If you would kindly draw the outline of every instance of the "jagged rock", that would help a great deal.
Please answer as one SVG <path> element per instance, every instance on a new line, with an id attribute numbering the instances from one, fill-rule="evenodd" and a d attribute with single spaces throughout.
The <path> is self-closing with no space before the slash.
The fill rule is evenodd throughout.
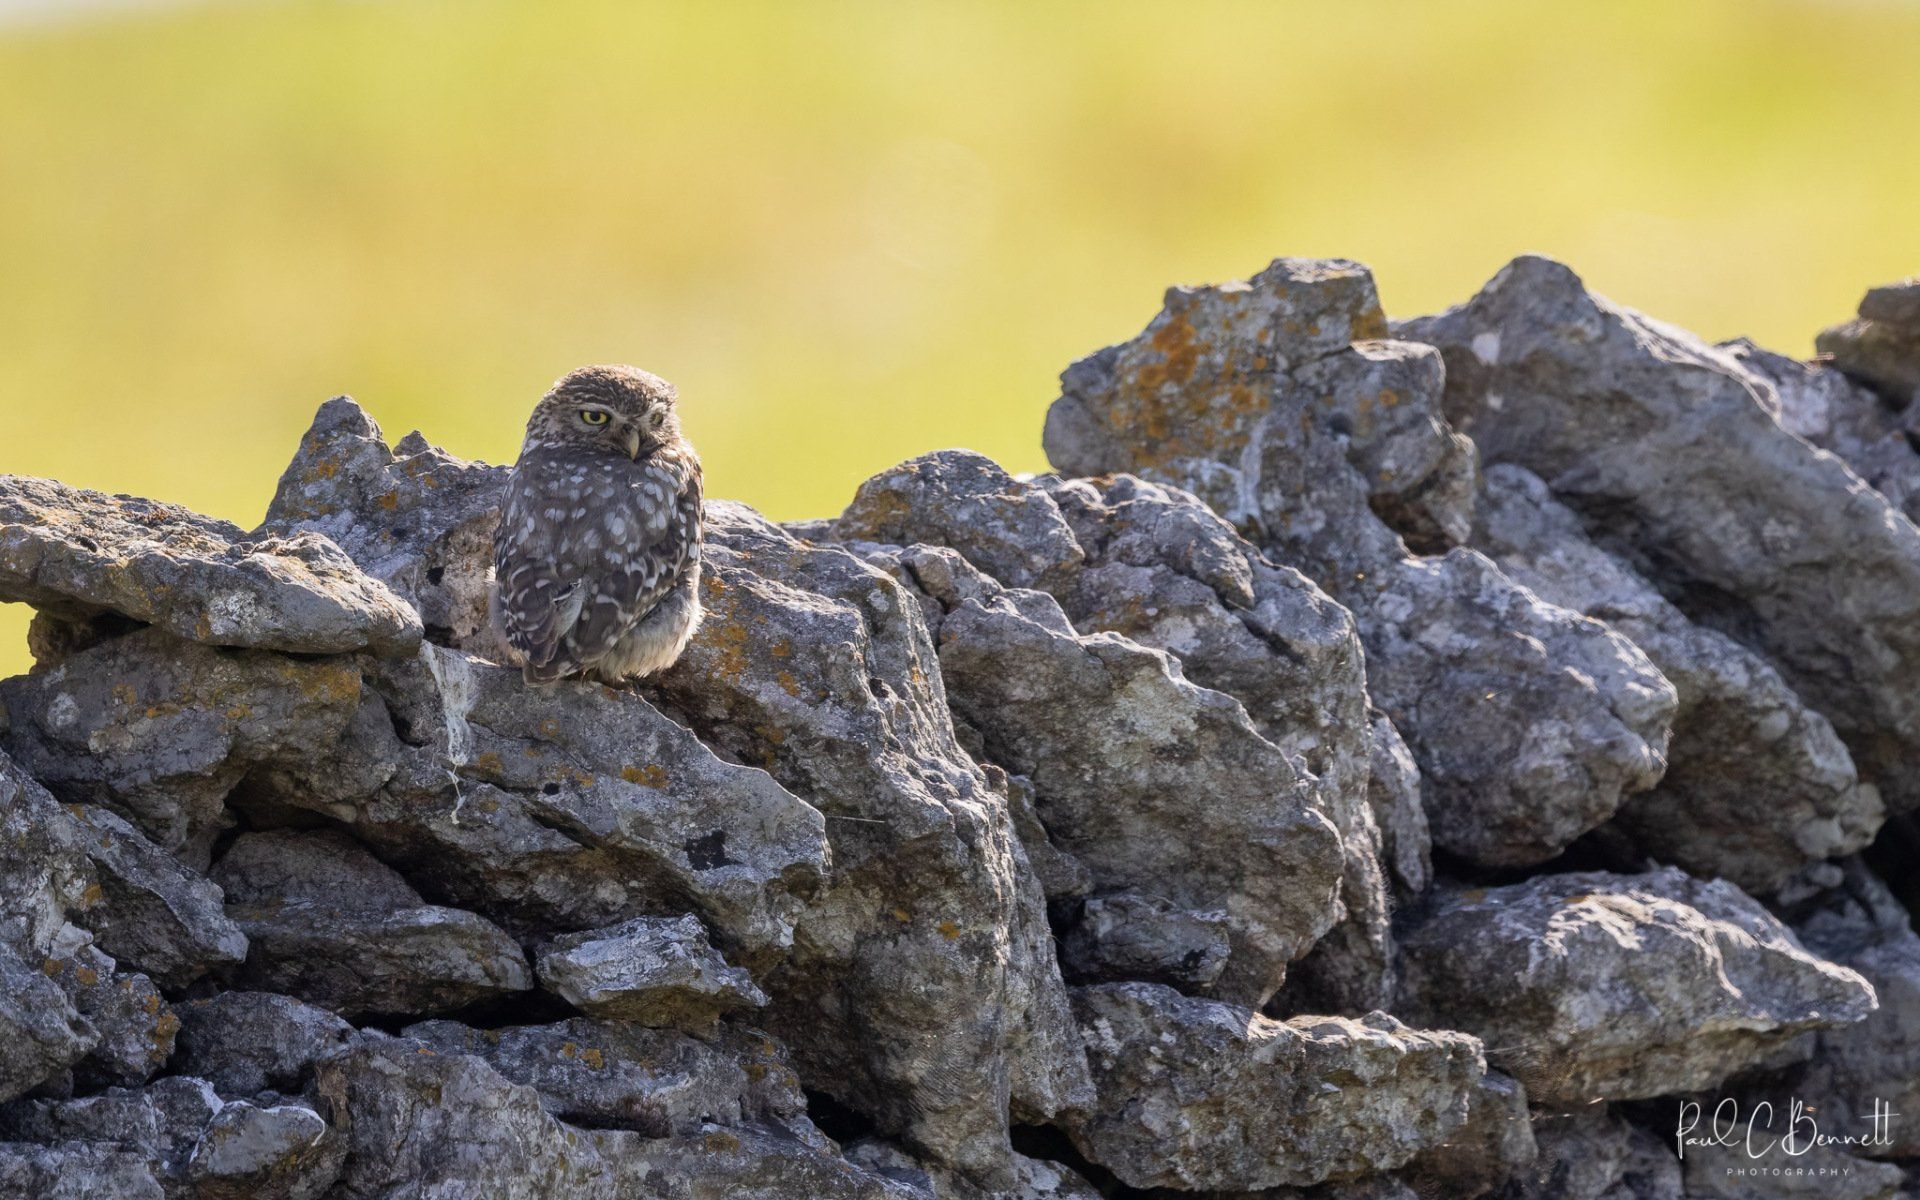
<path id="1" fill-rule="evenodd" d="M 498 927 L 473 913 L 426 904 L 405 880 L 346 837 L 324 833 L 276 832 L 243 834 L 215 867 L 214 878 L 226 891 L 229 912 L 250 939 L 247 960 L 228 974 L 239 987 L 286 993 L 352 1017 L 447 1012 L 473 1002 L 531 988 L 532 976 L 520 947 Z"/>
<path id="2" fill-rule="evenodd" d="M 164 1200 L 165 1193 L 142 1155 L 95 1142 L 65 1142 L 53 1146 L 0 1142 L 0 1193 L 29 1200 Z"/>
<path id="3" fill-rule="evenodd" d="M 1496 1071 L 1487 1071 L 1470 1096 L 1466 1120 L 1438 1144 L 1418 1153 L 1403 1173 L 1416 1184 L 1416 1191 L 1428 1200 L 1476 1200 L 1500 1187 L 1517 1173 L 1531 1166 L 1538 1154 L 1524 1088 L 1517 1081 Z"/>
<path id="4" fill-rule="evenodd" d="M 1754 380 L 1756 396 L 1786 430 L 1835 455 L 1910 520 L 1920 517 L 1920 453 L 1914 443 L 1920 436 L 1920 409 L 1897 410 L 1884 398 L 1830 366 L 1817 362 L 1807 363 L 1764 350 L 1743 338 L 1719 346 Z"/>
<path id="5" fill-rule="evenodd" d="M 72 926 L 57 940 L 40 966 L 99 1035 L 73 1069 L 72 1082 L 81 1089 L 108 1085 L 135 1086 L 159 1073 L 173 1052 L 179 1021 L 153 982 L 143 974 L 119 971 L 113 959 L 92 945 L 88 935 Z"/>
<path id="6" fill-rule="evenodd" d="M 1907 407 L 1920 393 L 1920 301 L 1920 284 L 1911 278 L 1869 290 L 1858 307 L 1858 318 L 1822 331 L 1816 339 L 1816 350 L 1831 358 L 1837 368 L 1879 390 L 1894 407 Z"/>
<path id="7" fill-rule="evenodd" d="M 99 1040 L 99 1031 L 73 1006 L 59 986 L 42 971 L 40 964 L 24 962 L 12 949 L 0 945 L 0 1100 L 8 1100 L 26 1093 L 81 1059 Z"/>
<path id="8" fill-rule="evenodd" d="M 1679 701 L 1667 773 L 1655 789 L 1627 798 L 1615 821 L 1646 854 L 1705 876 L 1722 876 L 1753 892 L 1771 891 L 1809 861 L 1853 853 L 1871 841 L 1885 815 L 1877 789 L 1859 784 L 1850 756 L 1826 719 L 1809 709 L 1766 661 L 1723 634 L 1693 624 L 1637 572 L 1588 541 L 1577 516 L 1556 501 L 1541 480 L 1523 468 L 1503 463 L 1487 470 L 1474 540 L 1508 575 L 1552 603 L 1602 620 L 1641 647 L 1675 687 Z"/>
<path id="9" fill-rule="evenodd" d="M 1451 889 L 1433 894 L 1431 905 L 1403 932 L 1403 1016 L 1420 1023 L 1465 1029 L 1486 1041 L 1488 1062 L 1521 1080 L 1535 1104 L 1579 1104 L 1598 1098 L 1635 1099 L 1712 1086 L 1738 1070 L 1763 1063 L 1801 1033 L 1859 1022 L 1874 1008 L 1873 990 L 1857 973 L 1809 955 L 1786 928 L 1730 883 L 1696 881 L 1669 867 L 1634 877 L 1593 872 L 1545 876 L 1501 888 Z"/>
<path id="10" fill-rule="evenodd" d="M 1390 718 L 1376 710 L 1369 713 L 1369 751 L 1370 773 L 1367 798 L 1381 836 L 1381 861 L 1389 867 L 1402 895 L 1416 896 L 1425 891 L 1432 881 L 1431 834 L 1422 801 L 1419 768 Z"/>
<path id="11" fill-rule="evenodd" d="M 1007 1106 L 1038 1120 L 1084 1100 L 1089 1086 L 1051 949 L 1041 894 L 1012 826 L 1006 802 L 957 743 L 945 702 L 944 674 L 916 599 L 889 576 L 841 549 L 806 545 L 737 505 L 711 504 L 703 594 L 708 617 L 685 655 L 656 688 L 712 746 L 738 761 L 763 763 L 778 781 L 826 814 L 835 865 L 830 885 L 800 914 L 791 955 L 760 981 L 773 1001 L 761 1017 L 791 1050 L 804 1077 L 939 1162 L 985 1180 L 1006 1180 L 1009 1169 Z"/>
<path id="12" fill-rule="evenodd" d="M 148 975 L 164 988 L 181 988 L 214 967 L 243 960 L 248 946 L 242 932 L 224 915 L 221 890 L 157 847 L 111 811 L 95 806 L 74 805 L 67 813 L 80 829 L 80 841 L 95 869 L 97 888 L 86 893 L 73 916 L 94 935 L 95 942 L 122 966 Z"/>
<path id="13" fill-rule="evenodd" d="M 342 1146 L 327 1137 L 330 1128 L 314 1111 L 301 1105 L 289 1104 L 261 1107 L 243 1101 L 226 1104 L 210 1121 L 187 1161 L 186 1173 L 198 1196 L 208 1200 L 316 1200 L 337 1175 Z"/>
<path id="14" fill-rule="evenodd" d="M 1392 951 L 1380 832 L 1367 798 L 1371 767 L 1364 658 L 1351 616 L 1299 572 L 1275 565 L 1188 493 L 1123 475 L 1106 481 L 1043 481 L 1085 550 L 1087 566 L 1057 593 L 1076 629 L 1083 633 L 1114 632 L 1176 656 L 1191 680 L 1240 699 L 1259 734 L 1307 764 L 1322 806 L 1341 835 L 1344 856 L 1341 889 L 1346 916 L 1296 969 L 1294 992 L 1311 996 L 1318 1011 L 1363 1011 L 1388 1004 L 1392 989 Z"/>
<path id="15" fill-rule="evenodd" d="M 1794 689 L 1833 722 L 1865 777 L 1877 784 L 1894 812 L 1920 805 L 1920 778 L 1907 768 L 1920 748 L 1920 694 L 1910 684 L 1920 661 L 1920 532 L 1838 461 L 1784 431 L 1757 397 L 1751 376 L 1724 352 L 1590 293 L 1571 270 L 1546 258 L 1522 257 L 1509 264 L 1466 305 L 1404 325 L 1402 334 L 1440 346 L 1447 359 L 1447 413 L 1491 462 L 1514 462 L 1534 472 L 1583 520 L 1599 545 L 1626 558 L 1690 616 L 1768 654 Z"/>
<path id="16" fill-rule="evenodd" d="M 120 637 L 75 655 L 49 671 L 0 681 L 0 702 L 10 719 L 0 738 L 19 765 L 63 800 L 100 804 L 122 815 L 157 845 L 204 870 L 214 838 L 231 822 L 223 801 L 252 767 L 304 758 L 337 741 L 360 704 L 360 671 L 344 659 L 297 659 L 278 654 L 198 645 L 152 628 Z"/>
<path id="17" fill-rule="evenodd" d="M 416 432 L 389 449 L 378 425 L 349 397 L 336 397 L 322 405 L 279 484 L 261 533 L 289 533 L 310 529 L 330 537 L 359 567 L 414 607 L 428 631 L 461 645 L 487 626 L 492 536 L 509 468 L 460 460 L 429 444 Z"/>
<path id="18" fill-rule="evenodd" d="M 1360 1020 L 1299 1017 L 1282 1024 L 1236 1006 L 1187 997 L 1160 985 L 1130 983 L 1073 989 L 1074 1004 L 1099 1094 L 1089 1111 L 1068 1116 L 1067 1129 L 1080 1151 L 1131 1186 L 1241 1190 L 1296 1185 L 1396 1168 L 1443 1139 L 1466 1118 L 1471 1092 L 1485 1070 L 1478 1041 L 1461 1033 L 1413 1031 L 1382 1013 Z"/>
<path id="19" fill-rule="evenodd" d="M 956 599 L 940 625 L 940 664 L 954 713 L 982 735 L 988 757 L 1034 782 L 1036 811 L 1053 839 L 1088 868 L 1101 889 L 1150 891 L 1191 912 L 1225 912 L 1232 951 L 1210 994 L 1262 1005 L 1283 980 L 1287 963 L 1303 954 L 1338 918 L 1341 842 L 1307 778 L 1282 751 L 1256 733 L 1238 701 L 1185 681 L 1175 660 L 1112 634 L 1077 635 L 1050 596 L 1029 591 L 988 592 L 988 599 Z"/>
<path id="20" fill-rule="evenodd" d="M 904 546 L 920 542 L 949 546 L 1005 586 L 1053 590 L 1073 577 L 1084 555 L 1057 507 L 1042 493 L 1016 481 L 989 458 L 956 449 L 925 455 L 884 471 L 863 483 L 847 508 L 823 533 L 835 541 L 859 541 Z"/>
<path id="21" fill-rule="evenodd" d="M 1048 902 L 1077 899 L 1089 895 L 1093 889 L 1092 874 L 1082 862 L 1053 843 L 1035 812 L 1033 782 L 1025 776 L 1010 775 L 994 764 L 984 762 L 982 766 L 990 785 L 1005 790 L 1011 818 L 1034 875 Z"/>
<path id="22" fill-rule="evenodd" d="M 37 958 L 67 922 L 67 915 L 90 899 L 95 880 L 80 827 L 51 795 L 6 755 L 0 751 L 0 846 L 6 851 L 0 854 L 0 945 L 13 948 L 30 961 Z M 0 725 L 4 725 L 4 708 L 0 706 Z"/>
<path id="23" fill-rule="evenodd" d="M 113 1146 L 142 1163 L 149 1177 L 158 1180 L 168 1194 L 202 1200 L 315 1200 L 338 1175 L 341 1148 L 323 1119 L 306 1106 L 291 1102 L 267 1106 L 223 1102 L 205 1080 L 172 1076 L 138 1089 L 114 1088 L 95 1096 L 69 1100 L 18 1102 L 0 1111 L 0 1128 L 7 1135 L 63 1145 L 70 1140 Z"/>
<path id="24" fill-rule="evenodd" d="M 1061 1164 L 1017 1154 L 1013 1158 L 1012 1183 L 987 1193 L 948 1172 L 926 1165 L 889 1143 L 876 1139 L 864 1139 L 845 1148 L 848 1160 L 876 1174 L 936 1200 L 1100 1200 L 1102 1193 L 1075 1170 Z"/>
<path id="25" fill-rule="evenodd" d="M 536 965 L 540 984 L 588 1014 L 651 1025 L 701 1028 L 712 1024 L 722 1013 L 765 1006 L 767 998 L 744 969 L 731 966 L 712 948 L 697 917 L 686 916 L 676 919 L 637 917 L 618 925 L 556 938 L 540 951 Z"/>
<path id="26" fill-rule="evenodd" d="M 237 527 L 172 505 L 126 496 L 110 496 L 40 479 L 0 475 L 0 601 L 22 602 L 72 620 L 85 620 L 104 611 L 163 628 L 182 639 L 215 645 L 322 654 L 371 649 L 379 653 L 405 653 L 421 640 L 421 623 L 390 591 L 358 570 L 341 550 L 323 537 L 249 538 Z"/>
<path id="27" fill-rule="evenodd" d="M 1920 1158 L 1920 1129 L 1910 1115 L 1920 1113 L 1920 937 L 1913 932 L 1909 915 L 1881 881 L 1857 860 L 1849 860 L 1836 873 L 1839 877 L 1788 917 L 1809 950 L 1860 973 L 1874 988 L 1880 1007 L 1858 1024 L 1819 1032 L 1810 1061 L 1790 1080 L 1789 1092 L 1824 1113 L 1843 1114 L 1854 1127 L 1830 1132 L 1855 1133 L 1870 1104 L 1881 1100 L 1892 1113 L 1909 1114 L 1887 1122 L 1884 1141 L 1854 1151 L 1869 1158 Z"/>
<path id="28" fill-rule="evenodd" d="M 430 646 L 417 661 L 387 664 L 369 681 L 370 706 L 347 733 L 337 757 L 256 781 L 253 791 L 334 817 L 428 887 L 526 937 L 608 925 L 642 914 L 697 913 L 736 962 L 758 969 L 789 946 L 797 913 L 819 887 L 829 856 L 821 814 L 760 771 L 723 760 L 678 722 L 634 692 L 572 682 L 525 689 L 516 669 L 495 666 L 460 651 Z"/>
<path id="29" fill-rule="evenodd" d="M 820 1199 L 879 1200 L 913 1194 L 786 1134 L 705 1124 L 698 1133 L 651 1138 L 628 1130 L 587 1130 L 561 1123 L 542 1109 L 535 1089 L 510 1082 L 477 1056 L 438 1053 L 418 1042 L 365 1033 L 319 1065 L 318 1092 L 337 1119 L 349 1149 L 336 1195 L 341 1200 L 368 1200 L 400 1193 L 425 1196 L 485 1195 L 498 1200 L 608 1200 L 636 1195 L 684 1200 L 723 1195 L 782 1200 Z"/>
<path id="30" fill-rule="evenodd" d="M 1229 925 L 1224 911 L 1203 912 L 1180 908 L 1162 897 L 1129 892 L 1090 897 L 1060 947 L 1063 975 L 1072 982 L 1090 983 L 1140 980 L 1163 983 L 1193 991 L 1203 991 L 1217 979 L 1230 954 Z"/>
<path id="31" fill-rule="evenodd" d="M 1538 1156 L 1495 1195 L 1501 1200 L 1684 1200 L 1681 1167 L 1670 1147 L 1630 1124 L 1605 1104 L 1591 1104 L 1571 1109 L 1542 1111 L 1535 1115 L 1532 1128 Z"/>
<path id="32" fill-rule="evenodd" d="M 1045 445 L 1056 468 L 1080 476 L 1127 470 L 1187 487 L 1283 562 L 1301 569 L 1353 611 L 1367 649 L 1369 690 L 1405 737 L 1419 763 L 1434 844 L 1475 861 L 1502 866 L 1542 862 L 1612 815 L 1624 794 L 1652 786 L 1662 769 L 1673 690 L 1636 649 L 1601 626 L 1540 602 L 1478 555 L 1458 549 L 1437 558 L 1413 558 L 1382 511 L 1427 549 L 1463 538 L 1471 519 L 1461 488 L 1466 450 L 1440 417 L 1441 371 L 1432 352 L 1402 343 L 1351 340 L 1386 334 L 1371 276 L 1348 261 L 1281 259 L 1252 280 L 1217 287 L 1170 289 L 1165 308 L 1139 337 L 1078 362 L 1062 376 L 1063 394 L 1049 413 Z"/>
<path id="33" fill-rule="evenodd" d="M 408 1027 L 403 1033 L 442 1054 L 470 1054 L 484 1059 L 507 1080 L 535 1088 L 546 1111 L 559 1119 L 595 1128 L 625 1128 L 653 1137 L 696 1135 L 708 1127 L 761 1126 L 830 1152 L 830 1145 L 809 1120 L 800 1082 L 778 1044 L 761 1032 L 724 1024 L 703 1037 L 676 1030 L 648 1028 L 617 1020 L 576 1018 L 549 1025 L 479 1030 L 448 1021 L 430 1021 Z"/>
<path id="34" fill-rule="evenodd" d="M 231 991 L 178 1004 L 174 1011 L 181 1022 L 170 1066 L 175 1072 L 208 1080 L 224 1098 L 245 1098 L 269 1090 L 295 1095 L 305 1088 L 316 1060 L 340 1045 L 353 1033 L 353 1026 L 333 1013 L 286 996 L 263 992 Z"/>

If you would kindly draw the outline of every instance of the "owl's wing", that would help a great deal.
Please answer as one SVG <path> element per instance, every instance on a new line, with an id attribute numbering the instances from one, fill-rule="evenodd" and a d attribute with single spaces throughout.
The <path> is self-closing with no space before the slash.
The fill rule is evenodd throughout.
<path id="1" fill-rule="evenodd" d="M 698 465 L 677 460 L 650 461 L 639 473 L 611 464 L 576 465 L 538 461 L 522 463 L 511 482 L 496 544 L 495 566 L 502 628 L 510 644 L 524 655 L 531 678 L 556 679 L 604 656 L 627 630 L 663 598 L 698 551 L 701 488 Z"/>
<path id="2" fill-rule="evenodd" d="M 628 539 L 618 554 L 618 564 L 607 563 L 608 571 L 583 610 L 569 638 L 579 660 L 591 663 L 610 652 L 623 636 L 667 596 L 698 557 L 701 525 L 702 481 L 698 461 L 665 456 L 649 462 L 627 492 Z"/>

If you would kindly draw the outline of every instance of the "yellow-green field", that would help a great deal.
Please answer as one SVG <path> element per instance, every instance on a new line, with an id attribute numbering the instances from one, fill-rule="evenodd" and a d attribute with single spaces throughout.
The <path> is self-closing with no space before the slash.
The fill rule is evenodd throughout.
<path id="1" fill-rule="evenodd" d="M 1920 268 L 1920 5 L 1894 2 L 1397 3 L 630 3 L 617 0 L 294 0 L 178 8 L 0 32 L 0 469 L 164 497 L 251 525 L 315 405 L 339 391 L 358 396 L 395 436 L 413 427 L 464 455 L 509 460 L 527 408 L 552 377 L 587 360 L 632 360 L 675 379 L 714 494 L 743 498 L 783 517 L 835 510 L 864 475 L 916 451 L 961 443 L 1037 469 L 1040 419 L 1062 365 L 1144 323 L 1165 284 L 1246 274 L 1277 254 L 1346 254 L 1372 264 L 1391 312 L 1410 314 L 1460 300 L 1516 251 L 1567 258 L 1603 291 L 1718 338 L 1744 332 L 1799 353 L 1870 284 Z M 0 605 L 0 672 L 23 667 L 21 611 Z"/>

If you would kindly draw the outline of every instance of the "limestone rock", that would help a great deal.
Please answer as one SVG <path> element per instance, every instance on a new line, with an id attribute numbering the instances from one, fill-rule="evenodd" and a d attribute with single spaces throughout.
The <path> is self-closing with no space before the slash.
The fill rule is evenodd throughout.
<path id="1" fill-rule="evenodd" d="M 1645 1131 L 1630 1124 L 1605 1104 L 1590 1104 L 1573 1108 L 1544 1110 L 1535 1115 L 1532 1128 L 1538 1156 L 1496 1194 L 1502 1200 L 1682 1200 L 1693 1193 L 1683 1190 L 1681 1167 L 1669 1142 L 1663 1144 Z"/>
<path id="2" fill-rule="evenodd" d="M 208 1080 L 224 1098 L 241 1099 L 269 1090 L 298 1095 L 311 1078 L 315 1061 L 344 1043 L 354 1028 L 334 1013 L 286 996 L 266 992 L 228 991 L 178 1004 L 175 1010 L 181 1023 L 170 1067 L 177 1073 Z"/>
<path id="3" fill-rule="evenodd" d="M 173 1052 L 179 1022 L 156 985 L 144 974 L 119 970 L 113 959 L 94 946 L 85 932 L 70 926 L 63 937 L 57 938 L 39 967 L 66 995 L 70 1004 L 99 1034 L 74 1066 L 71 1083 L 82 1090 L 110 1085 L 135 1086 L 157 1075 Z"/>
<path id="4" fill-rule="evenodd" d="M 66 1142 L 55 1145 L 0 1142 L 0 1193 L 38 1200 L 165 1200 L 165 1194 L 142 1155 L 96 1142 Z"/>
<path id="5" fill-rule="evenodd" d="M 323 404 L 278 484 L 262 533 L 319 532 L 332 540 L 364 571 L 412 606 L 432 637 L 462 645 L 487 625 L 492 536 L 509 469 L 459 460 L 412 434 L 390 449 L 377 423 L 348 397 L 337 397 Z"/>
<path id="6" fill-rule="evenodd" d="M 1824 330 L 1816 340 L 1816 348 L 1841 370 L 1880 391 L 1894 407 L 1905 407 L 1920 395 L 1920 299 L 1920 284 L 1911 278 L 1869 290 L 1858 307 L 1858 318 Z"/>
<path id="7" fill-rule="evenodd" d="M 1404 934 L 1404 1016 L 1422 1023 L 1468 1030 L 1485 1040 L 1489 1062 L 1520 1080 L 1535 1104 L 1580 1104 L 1597 1098 L 1634 1099 L 1709 1087 L 1744 1068 L 1759 1065 L 1801 1033 L 1857 1023 L 1875 1008 L 1873 990 L 1858 973 L 1809 955 L 1789 930 L 1738 889 L 1723 881 L 1702 882 L 1667 867 L 1636 877 L 1594 872 L 1543 876 L 1505 887 L 1442 891 Z"/>
<path id="8" fill-rule="evenodd" d="M 172 505 L 128 496 L 110 496 L 29 477 L 0 476 L 0 600 L 26 603 L 70 619 L 84 619 L 104 611 L 165 629 L 177 637 L 206 644 L 318 654 L 370 649 L 380 653 L 406 653 L 421 637 L 420 621 L 385 587 L 360 572 L 339 548 L 322 536 L 248 539 L 238 527 Z"/>
<path id="9" fill-rule="evenodd" d="M 1282 563 L 1299 568 L 1352 610 L 1368 653 L 1368 688 L 1402 733 L 1419 764 L 1434 844 L 1491 866 L 1544 862 L 1613 814 L 1623 795 L 1652 786 L 1662 769 L 1674 693 L 1642 654 L 1603 627 L 1538 601 L 1477 554 L 1456 549 L 1434 559 L 1410 556 L 1402 534 L 1435 551 L 1463 537 L 1470 522 L 1467 451 L 1440 416 L 1442 371 L 1431 351 L 1379 340 L 1387 332 L 1370 275 L 1349 262 L 1282 259 L 1248 282 L 1169 290 L 1166 307 L 1141 336 L 1071 366 L 1048 419 L 1046 445 L 1055 467 L 1080 476 L 1127 470 L 1191 489 Z"/>
<path id="10" fill-rule="evenodd" d="M 696 1136 L 709 1126 L 730 1128 L 755 1125 L 828 1151 L 831 1146 L 810 1121 L 800 1081 L 779 1045 L 760 1031 L 724 1024 L 700 1036 L 677 1030 L 649 1028 L 616 1019 L 576 1018 L 548 1025 L 479 1030 L 441 1019 L 410 1026 L 403 1033 L 439 1053 L 482 1057 L 507 1080 L 537 1089 L 542 1106 L 556 1118 L 589 1127 L 630 1129 L 650 1137 Z"/>
<path id="11" fill-rule="evenodd" d="M 347 838 L 316 833 L 279 832 L 243 834 L 215 868 L 214 878 L 226 889 L 229 913 L 249 937 L 248 959 L 230 974 L 238 986 L 286 993 L 350 1017 L 447 1012 L 479 1000 L 529 989 L 533 978 L 520 947 L 495 925 L 470 912 L 425 904 L 407 882 Z"/>
<path id="12" fill-rule="evenodd" d="M 846 511 L 823 532 L 835 541 L 860 541 L 904 546 L 922 542 L 949 546 L 961 552 L 971 563 L 1007 586 L 1049 590 L 1072 577 L 1084 555 L 1058 509 L 1040 492 L 1016 481 L 989 458 L 963 451 L 942 451 L 910 460 L 864 481 Z"/>
<path id="13" fill-rule="evenodd" d="M 1230 954 L 1229 925 L 1224 911 L 1200 912 L 1184 909 L 1161 897 L 1132 891 L 1090 897 L 1060 947 L 1063 974 L 1072 982 L 1091 983 L 1137 980 L 1160 983 L 1202 993 L 1217 979 Z"/>
<path id="14" fill-rule="evenodd" d="M 153 628 L 117 638 L 75 655 L 51 670 L 0 681 L 0 701 L 11 718 L 3 736 L 6 750 L 24 769 L 63 800 L 102 805 L 119 813 L 161 848 L 176 854 L 192 867 L 204 869 L 215 836 L 231 822 L 223 802 L 251 768 L 306 757 L 338 740 L 360 703 L 360 673 L 350 662 L 336 658 L 300 659 L 260 651 L 223 649 L 184 641 Z"/>
<path id="15" fill-rule="evenodd" d="M 7 1100 L 23 1094 L 61 1072 L 84 1056 L 99 1041 L 99 1031 L 73 1006 L 56 983 L 47 977 L 38 963 L 28 964 L 10 949 L 0 945 L 0 1100 Z"/>
<path id="16" fill-rule="evenodd" d="M 310 1109 L 297 1103 L 262 1107 L 241 1101 L 226 1104 L 214 1115 L 186 1161 L 185 1173 L 197 1196 L 209 1200 L 316 1200 L 338 1175 L 342 1146 L 329 1138 L 329 1125 Z"/>
<path id="17" fill-rule="evenodd" d="M 697 917 L 685 916 L 677 919 L 637 917 L 616 926 L 561 936 L 542 949 L 536 963 L 540 984 L 587 1014 L 658 1026 L 705 1027 L 727 1012 L 764 1006 L 768 1000 L 746 971 L 729 965 L 711 945 Z"/>
<path id="18" fill-rule="evenodd" d="M 1160 985 L 1129 983 L 1074 989 L 1074 1002 L 1099 1095 L 1090 1111 L 1069 1120 L 1068 1131 L 1083 1154 L 1134 1187 L 1251 1190 L 1391 1170 L 1442 1140 L 1466 1118 L 1470 1095 L 1485 1069 L 1478 1041 L 1461 1033 L 1412 1031 L 1383 1013 L 1360 1020 L 1300 1017 L 1282 1024 L 1228 1004 L 1186 997 Z"/>
<path id="19" fill-rule="evenodd" d="M 1438 1144 L 1418 1154 L 1404 1170 L 1405 1177 L 1415 1181 L 1420 1195 L 1431 1198 L 1448 1197 L 1457 1200 L 1475 1200 L 1503 1186 L 1512 1176 L 1530 1167 L 1538 1155 L 1525 1089 L 1515 1079 L 1490 1070 L 1480 1080 L 1470 1098 L 1466 1120 Z"/>
<path id="20" fill-rule="evenodd" d="M 1843 464 L 1783 430 L 1759 399 L 1750 375 L 1722 350 L 1593 295 L 1565 265 L 1525 256 L 1509 264 L 1466 305 L 1402 326 L 1403 335 L 1437 345 L 1447 357 L 1447 416 L 1478 443 L 1484 461 L 1518 463 L 1541 477 L 1601 546 L 1626 558 L 1685 613 L 1768 655 L 1791 686 L 1834 724 L 1864 777 L 1878 786 L 1894 812 L 1920 805 L 1920 780 L 1907 767 L 1920 747 L 1920 694 L 1911 685 L 1920 651 L 1920 532 Z"/>
<path id="21" fill-rule="evenodd" d="M 918 601 L 891 577 L 841 549 L 804 544 L 741 507 L 710 504 L 704 598 L 708 616 L 687 652 L 655 688 L 709 744 L 735 760 L 764 764 L 777 781 L 825 813 L 835 866 L 830 884 L 799 917 L 791 955 L 760 981 L 773 1001 L 759 1018 L 789 1047 L 803 1076 L 943 1164 L 988 1182 L 1008 1179 L 1007 1106 L 1039 1119 L 1085 1100 L 1088 1084 L 1047 931 L 1043 897 L 1013 828 L 1007 804 L 957 742 L 947 706 L 943 672 Z"/>
<path id="22" fill-rule="evenodd" d="M 1859 784 L 1851 758 L 1826 719 L 1808 708 L 1766 661 L 1723 634 L 1693 624 L 1637 572 L 1588 541 L 1577 517 L 1553 498 L 1543 481 L 1522 468 L 1505 464 L 1488 469 L 1474 542 L 1516 580 L 1554 604 L 1604 620 L 1643 649 L 1675 687 L 1679 700 L 1667 773 L 1655 789 L 1628 798 L 1615 820 L 1647 854 L 1705 876 L 1722 876 L 1754 892 L 1769 892 L 1810 861 L 1853 853 L 1871 841 L 1885 814 L 1876 788 Z"/>

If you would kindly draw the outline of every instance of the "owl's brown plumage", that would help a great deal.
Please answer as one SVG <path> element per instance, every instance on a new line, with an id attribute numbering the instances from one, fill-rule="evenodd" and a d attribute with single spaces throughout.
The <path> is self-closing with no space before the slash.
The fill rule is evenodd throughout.
<path id="1" fill-rule="evenodd" d="M 679 428 L 672 385 L 632 366 L 590 366 L 573 371 L 557 382 L 535 408 L 509 486 L 495 542 L 494 616 L 501 635 L 518 657 L 528 683 L 582 675 L 616 683 L 662 670 L 678 657 L 698 624 L 702 486 L 700 459 Z"/>

